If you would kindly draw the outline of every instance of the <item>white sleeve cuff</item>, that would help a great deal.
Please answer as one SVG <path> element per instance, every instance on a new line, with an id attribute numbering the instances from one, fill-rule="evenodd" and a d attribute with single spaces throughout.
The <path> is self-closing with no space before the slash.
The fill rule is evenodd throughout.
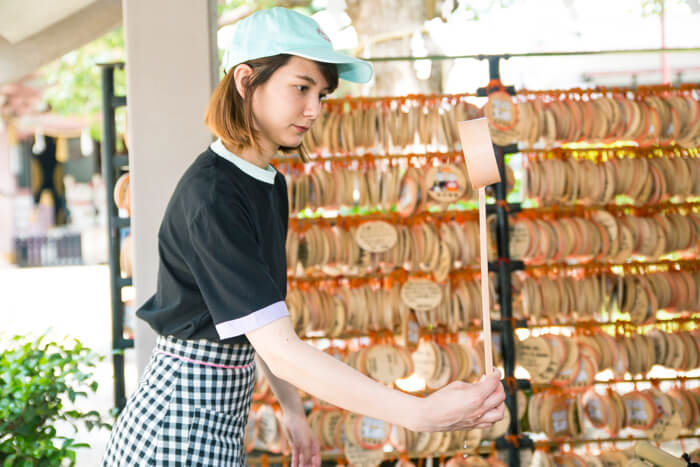
<path id="1" fill-rule="evenodd" d="M 279 301 L 243 317 L 223 322 L 215 326 L 221 340 L 232 338 L 241 335 L 259 328 L 279 319 L 290 315 L 284 301 Z"/>

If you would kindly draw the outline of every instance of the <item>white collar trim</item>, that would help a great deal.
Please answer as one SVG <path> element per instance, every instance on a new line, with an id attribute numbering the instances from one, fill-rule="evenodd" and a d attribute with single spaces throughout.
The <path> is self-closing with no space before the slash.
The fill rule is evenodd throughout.
<path id="1" fill-rule="evenodd" d="M 218 139 L 209 146 L 217 155 L 236 165 L 237 167 L 250 176 L 265 183 L 274 184 L 275 178 L 277 171 L 270 163 L 265 169 L 263 169 L 245 160 L 229 151 L 223 144 L 220 138 Z"/>

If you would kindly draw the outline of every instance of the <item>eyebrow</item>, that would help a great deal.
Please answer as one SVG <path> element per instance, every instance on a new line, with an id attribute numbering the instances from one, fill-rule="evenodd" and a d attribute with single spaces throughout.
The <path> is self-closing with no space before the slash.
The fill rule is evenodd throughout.
<path id="1" fill-rule="evenodd" d="M 311 84 L 312 85 L 317 85 L 317 82 L 311 77 L 307 75 L 297 75 L 296 78 L 303 80 Z M 323 89 L 326 91 L 330 91 L 330 89 L 331 88 L 327 87 Z"/>

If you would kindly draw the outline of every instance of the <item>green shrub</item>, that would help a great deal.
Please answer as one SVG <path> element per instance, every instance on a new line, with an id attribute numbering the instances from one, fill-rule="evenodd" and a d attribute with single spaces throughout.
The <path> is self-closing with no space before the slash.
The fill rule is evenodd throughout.
<path id="1" fill-rule="evenodd" d="M 56 421 L 66 421 L 78 432 L 78 422 L 83 422 L 87 429 L 108 427 L 97 411 L 83 412 L 71 407 L 78 397 L 87 397 L 88 391 L 97 392 L 97 383 L 89 372 L 101 358 L 76 340 L 71 348 L 55 342 L 44 343 L 45 335 L 33 341 L 17 336 L 0 344 L 0 465 L 6 467 L 75 465 L 76 449 L 90 446 L 85 443 L 78 443 L 72 438 L 58 435 L 55 428 Z"/>

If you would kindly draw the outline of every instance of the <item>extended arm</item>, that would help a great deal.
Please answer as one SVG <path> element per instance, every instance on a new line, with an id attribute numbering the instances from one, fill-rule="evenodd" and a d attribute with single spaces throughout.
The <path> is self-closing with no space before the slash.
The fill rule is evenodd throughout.
<path id="1" fill-rule="evenodd" d="M 416 397 L 389 388 L 360 373 L 325 353 L 303 342 L 295 333 L 287 316 L 248 333 L 248 339 L 276 377 L 286 381 L 314 396 L 351 412 L 369 416 L 416 431 L 437 431 L 460 430 L 489 426 L 503 417 L 505 395 L 496 372 L 475 385 L 456 381 L 427 398 Z"/>

